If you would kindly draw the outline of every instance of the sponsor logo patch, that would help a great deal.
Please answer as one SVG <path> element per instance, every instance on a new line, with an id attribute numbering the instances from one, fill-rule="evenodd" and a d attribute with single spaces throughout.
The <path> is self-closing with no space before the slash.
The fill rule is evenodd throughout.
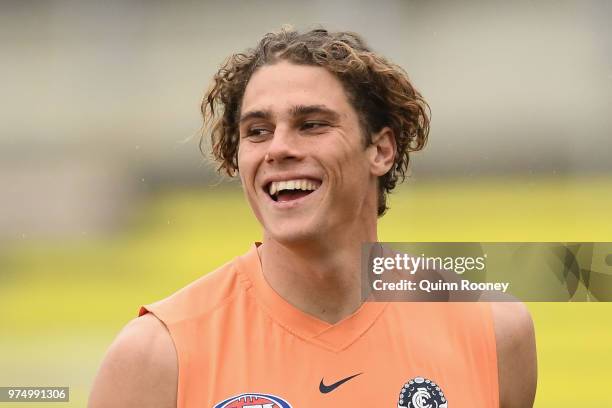
<path id="1" fill-rule="evenodd" d="M 213 408 L 292 408 L 288 402 L 277 396 L 267 394 L 251 393 L 245 393 L 230 398 L 216 404 Z"/>

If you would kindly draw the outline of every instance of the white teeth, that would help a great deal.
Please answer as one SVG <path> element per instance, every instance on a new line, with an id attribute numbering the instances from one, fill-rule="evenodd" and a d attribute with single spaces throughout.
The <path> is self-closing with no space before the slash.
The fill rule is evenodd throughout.
<path id="1" fill-rule="evenodd" d="M 273 196 L 275 195 L 277 191 L 278 183 L 272 182 L 270 185 L 269 190 L 269 194 Z"/>
<path id="2" fill-rule="evenodd" d="M 296 180 L 275 181 L 270 183 L 269 188 L 269 194 L 273 196 L 278 192 L 282 190 L 293 190 L 297 189 L 307 191 L 317 190 L 319 183 L 306 179 L 294 179 Z"/>

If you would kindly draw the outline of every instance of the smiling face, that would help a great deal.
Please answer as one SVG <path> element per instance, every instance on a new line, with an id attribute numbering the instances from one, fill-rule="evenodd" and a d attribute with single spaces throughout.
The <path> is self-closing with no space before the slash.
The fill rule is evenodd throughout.
<path id="1" fill-rule="evenodd" d="M 356 111 L 351 105 L 340 81 L 325 68 L 281 62 L 262 67 L 253 74 L 245 90 L 240 113 L 238 161 L 239 174 L 248 200 L 255 214 L 265 231 L 265 237 L 287 244 L 312 240 L 332 239 L 337 233 L 356 232 L 355 228 L 376 226 L 377 177 L 385 173 L 392 163 L 376 143 L 366 147 Z M 355 240 L 372 238 L 354 236 Z"/>

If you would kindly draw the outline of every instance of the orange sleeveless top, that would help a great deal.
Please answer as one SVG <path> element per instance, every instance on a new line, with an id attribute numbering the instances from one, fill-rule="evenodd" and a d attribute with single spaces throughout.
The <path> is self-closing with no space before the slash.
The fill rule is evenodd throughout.
<path id="1" fill-rule="evenodd" d="M 248 252 L 163 300 L 141 308 L 140 315 L 151 312 L 165 324 L 174 342 L 178 358 L 178 408 L 305 408 L 326 407 L 491 408 L 499 406 L 497 361 L 494 330 L 490 305 L 485 303 L 386 303 L 366 302 L 352 315 L 335 324 L 326 323 L 300 311 L 282 298 L 268 285 L 263 275 L 256 245 Z"/>

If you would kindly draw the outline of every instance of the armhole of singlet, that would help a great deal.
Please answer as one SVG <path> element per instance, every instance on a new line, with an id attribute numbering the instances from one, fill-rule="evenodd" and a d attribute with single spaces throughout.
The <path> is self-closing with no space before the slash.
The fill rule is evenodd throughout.
<path id="1" fill-rule="evenodd" d="M 139 311 L 139 317 L 146 314 L 150 314 L 156 318 L 162 325 L 168 334 L 171 340 L 176 359 L 177 365 L 177 378 L 176 401 L 176 408 L 182 408 L 181 403 L 180 405 L 181 397 L 179 394 L 180 390 L 181 372 L 182 363 L 181 363 L 177 346 L 177 343 L 172 331 L 166 322 L 158 313 L 155 309 L 148 305 L 146 306 L 142 306 Z"/>
<path id="2" fill-rule="evenodd" d="M 493 406 L 496 408 L 500 408 L 500 397 L 499 374 L 499 365 L 497 349 L 497 338 L 495 330 L 495 322 L 493 312 L 493 307 L 491 302 L 483 302 L 484 310 L 489 319 L 485 319 L 489 322 L 489 336 L 492 340 L 491 346 L 493 357 L 492 355 L 492 360 L 495 366 L 491 369 L 493 372 L 495 392 L 493 396 L 495 403 Z"/>

